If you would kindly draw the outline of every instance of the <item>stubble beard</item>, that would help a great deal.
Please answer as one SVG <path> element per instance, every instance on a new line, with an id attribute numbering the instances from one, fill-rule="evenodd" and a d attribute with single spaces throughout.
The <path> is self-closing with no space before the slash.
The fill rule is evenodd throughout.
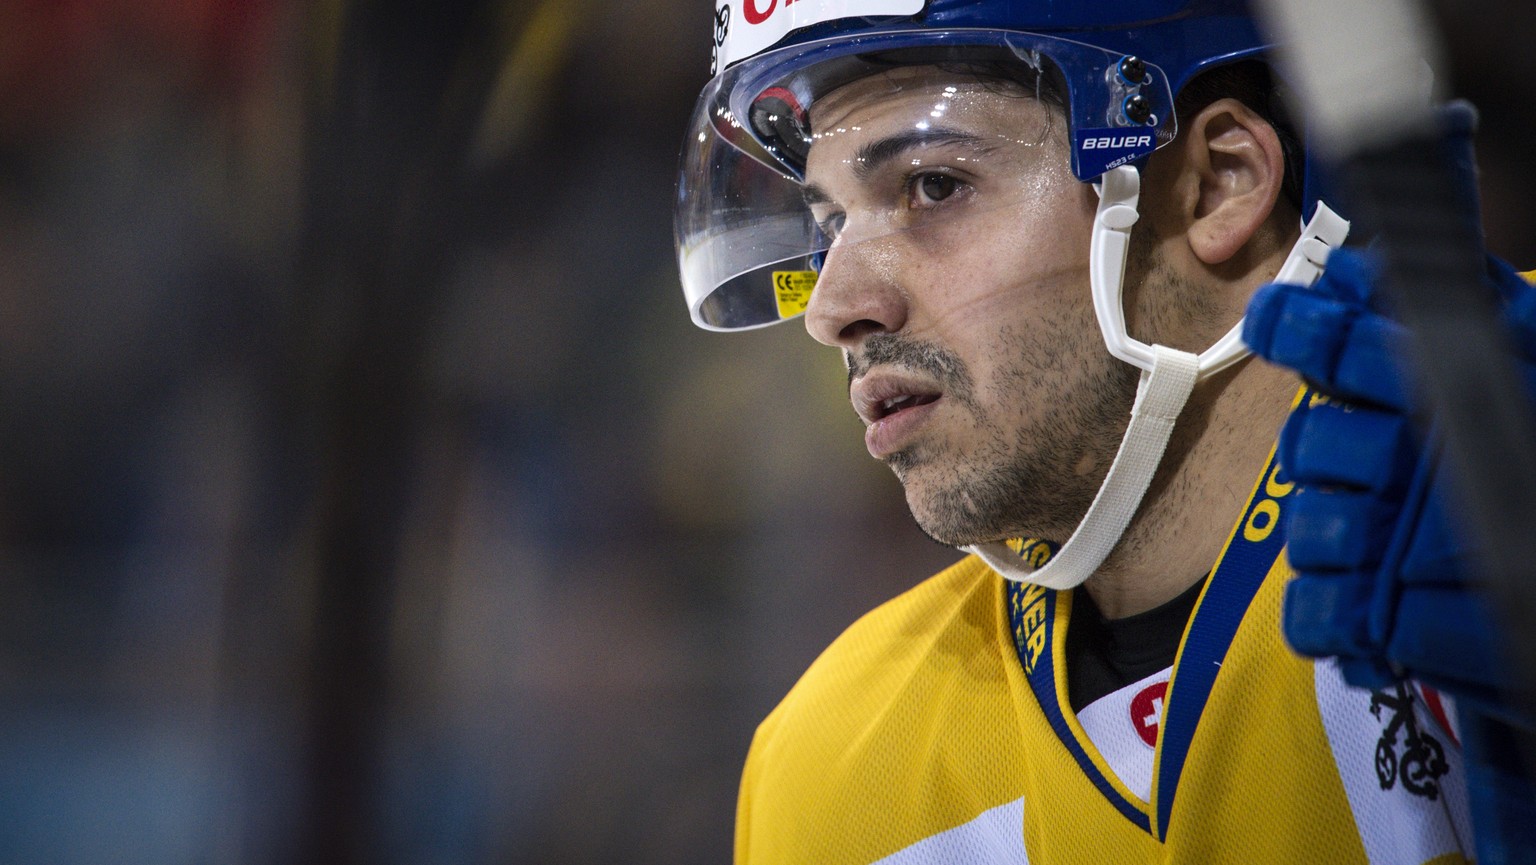
<path id="1" fill-rule="evenodd" d="M 1093 500 L 1126 426 L 1136 383 L 1136 371 L 1111 357 L 1098 342 L 1096 325 L 1091 320 L 1032 329 L 1026 334 L 1004 329 L 995 344 L 998 355 L 1009 359 L 986 390 L 987 401 L 978 400 L 971 372 L 960 358 L 943 348 L 895 335 L 883 335 L 878 351 L 884 360 L 923 370 L 943 382 L 948 412 L 970 426 L 968 437 L 979 444 L 963 449 L 932 440 L 889 455 L 885 460 L 906 488 L 909 507 L 920 529 L 940 544 L 960 546 L 1015 537 L 1041 537 L 1065 542 Z"/>

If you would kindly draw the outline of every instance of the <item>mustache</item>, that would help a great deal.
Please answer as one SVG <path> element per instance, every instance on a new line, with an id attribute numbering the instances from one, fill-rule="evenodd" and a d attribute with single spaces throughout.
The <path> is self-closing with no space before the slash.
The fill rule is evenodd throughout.
<path id="1" fill-rule="evenodd" d="M 845 351 L 845 362 L 848 369 L 848 382 L 850 389 L 853 381 L 875 366 L 886 365 L 902 367 L 926 374 L 940 383 L 947 395 L 965 400 L 972 394 L 972 379 L 964 362 L 954 353 L 935 344 L 914 339 L 898 334 L 877 333 L 866 338 L 857 354 L 851 350 Z"/>

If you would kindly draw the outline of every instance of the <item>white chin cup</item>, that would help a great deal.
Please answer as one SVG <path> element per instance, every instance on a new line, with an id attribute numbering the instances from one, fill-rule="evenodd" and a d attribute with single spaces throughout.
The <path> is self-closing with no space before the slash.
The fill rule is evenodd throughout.
<path id="1" fill-rule="evenodd" d="M 1044 566 L 1032 568 L 1002 540 L 961 548 L 975 554 L 1008 579 L 1060 590 L 1076 587 L 1095 573 L 1115 547 L 1139 506 L 1163 456 L 1177 418 L 1198 380 L 1223 370 L 1250 353 L 1241 340 L 1241 319 L 1211 347 L 1197 355 L 1160 345 L 1147 345 L 1127 335 L 1122 298 L 1125 265 L 1132 227 L 1138 219 L 1139 175 L 1134 167 L 1122 166 L 1107 172 L 1096 186 L 1100 196 L 1090 247 L 1090 279 L 1095 311 L 1108 352 L 1142 371 L 1130 420 L 1116 455 L 1099 490 L 1074 533 Z M 1313 217 L 1290 252 L 1275 281 L 1309 285 L 1321 275 L 1329 250 L 1343 243 L 1350 224 L 1320 202 Z"/>

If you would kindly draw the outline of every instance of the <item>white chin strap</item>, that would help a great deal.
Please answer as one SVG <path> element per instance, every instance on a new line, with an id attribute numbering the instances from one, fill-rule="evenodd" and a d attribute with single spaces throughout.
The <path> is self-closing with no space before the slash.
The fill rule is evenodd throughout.
<path id="1" fill-rule="evenodd" d="M 1095 573 L 1117 544 L 1141 502 L 1164 453 L 1176 420 L 1197 381 L 1227 368 L 1250 353 L 1241 340 L 1241 321 L 1199 356 L 1160 345 L 1147 345 L 1127 335 L 1122 298 L 1123 281 L 1131 228 L 1138 219 L 1139 173 L 1131 166 L 1114 168 L 1096 185 L 1100 196 L 1090 249 L 1090 279 L 1096 315 L 1109 353 L 1142 370 L 1130 420 L 1118 451 L 1095 498 L 1072 536 L 1042 567 L 1032 568 L 1002 540 L 965 547 L 1009 580 L 1033 583 L 1057 590 L 1074 588 Z M 1274 281 L 1309 286 L 1320 276 L 1329 251 L 1343 242 L 1350 224 L 1319 201 L 1314 217 L 1306 226 Z"/>

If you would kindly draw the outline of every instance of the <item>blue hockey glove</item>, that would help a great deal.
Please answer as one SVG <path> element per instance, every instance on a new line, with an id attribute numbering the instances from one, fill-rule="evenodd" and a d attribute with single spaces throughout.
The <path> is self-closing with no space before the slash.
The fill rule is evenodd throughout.
<path id="1" fill-rule="evenodd" d="M 1377 291 L 1377 268 L 1370 254 L 1343 248 L 1332 253 L 1323 276 L 1314 287 L 1274 284 L 1261 288 L 1250 304 L 1243 337 L 1259 356 L 1299 371 L 1321 394 L 1293 412 L 1281 433 L 1279 461 L 1299 487 L 1288 535 L 1288 556 L 1298 576 L 1287 588 L 1283 617 L 1287 639 L 1304 655 L 1338 656 L 1348 681 L 1376 689 L 1407 674 L 1502 715 L 1507 711 L 1499 697 L 1511 671 L 1494 639 L 1498 631 L 1481 589 L 1470 581 L 1468 541 L 1447 516 L 1450 495 L 1432 433 L 1421 435 L 1423 412 L 1412 384 L 1405 329 L 1388 315 Z M 1527 381 L 1536 382 L 1536 291 L 1507 266 L 1490 258 L 1486 276 L 1502 296 L 1512 340 L 1525 354 Z"/>

